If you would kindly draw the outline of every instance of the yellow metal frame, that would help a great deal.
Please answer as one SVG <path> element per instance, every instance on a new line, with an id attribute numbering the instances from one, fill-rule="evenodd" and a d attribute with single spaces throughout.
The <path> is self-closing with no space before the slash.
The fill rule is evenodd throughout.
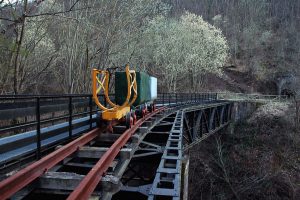
<path id="1" fill-rule="evenodd" d="M 135 101 L 137 97 L 137 89 L 136 74 L 134 70 L 130 70 L 128 65 L 126 65 L 125 72 L 126 72 L 127 82 L 127 96 L 125 101 L 121 106 L 117 105 L 110 100 L 109 95 L 109 81 L 110 75 L 108 71 L 107 70 L 103 70 L 93 69 L 92 74 L 92 86 L 93 98 L 97 106 L 103 111 L 102 114 L 102 118 L 105 120 L 118 120 L 125 116 L 129 111 L 130 113 L 130 107 Z M 108 108 L 101 104 L 98 98 L 98 93 L 99 95 L 102 89 L 105 99 L 111 107 L 112 108 Z M 131 95 L 133 90 L 133 98 L 130 100 Z"/>

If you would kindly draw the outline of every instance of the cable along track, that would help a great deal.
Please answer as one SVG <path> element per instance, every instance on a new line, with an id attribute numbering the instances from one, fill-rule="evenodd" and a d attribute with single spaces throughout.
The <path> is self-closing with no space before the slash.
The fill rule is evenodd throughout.
<path id="1" fill-rule="evenodd" d="M 87 133 L 66 145 L 59 148 L 55 151 L 36 162 L 17 172 L 1 182 L 0 183 L 0 199 L 58 199 L 87 199 L 91 196 L 103 197 L 107 198 L 120 189 L 121 185 L 119 180 L 122 176 L 139 145 L 150 130 L 174 110 L 172 109 L 165 110 L 164 108 L 160 108 L 141 119 L 131 128 L 126 130 L 125 126 L 114 126 L 114 134 L 106 133 L 101 133 L 99 128 L 93 130 Z"/>

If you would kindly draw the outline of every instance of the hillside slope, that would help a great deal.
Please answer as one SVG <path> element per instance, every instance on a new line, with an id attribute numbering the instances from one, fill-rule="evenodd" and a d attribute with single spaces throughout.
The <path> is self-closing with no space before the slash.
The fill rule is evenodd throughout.
<path id="1" fill-rule="evenodd" d="M 296 129 L 293 122 L 294 110 L 291 105 L 276 104 L 261 106 L 246 122 L 237 125 L 233 134 L 227 133 L 210 138 L 191 150 L 191 161 L 189 179 L 189 200 L 208 199 L 257 199 L 259 200 L 300 199 L 300 133 Z"/>

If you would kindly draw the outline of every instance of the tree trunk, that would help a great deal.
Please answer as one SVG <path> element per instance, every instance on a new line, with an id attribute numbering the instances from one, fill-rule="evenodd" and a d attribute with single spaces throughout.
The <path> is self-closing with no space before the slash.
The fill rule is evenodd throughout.
<path id="1" fill-rule="evenodd" d="M 24 0 L 23 8 L 24 8 L 22 19 L 21 27 L 21 31 L 20 36 L 16 44 L 17 45 L 17 49 L 15 54 L 14 63 L 14 94 L 18 94 L 19 90 L 18 84 L 19 68 L 19 64 L 18 59 L 19 61 L 20 52 L 24 36 L 25 32 L 25 24 L 26 18 L 25 16 L 27 12 L 27 7 L 28 1 L 26 0 Z"/>

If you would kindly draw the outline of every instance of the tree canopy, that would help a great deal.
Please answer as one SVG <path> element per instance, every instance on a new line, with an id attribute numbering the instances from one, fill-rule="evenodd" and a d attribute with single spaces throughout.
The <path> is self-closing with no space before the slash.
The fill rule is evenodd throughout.
<path id="1" fill-rule="evenodd" d="M 0 51 L 2 56 L 0 68 L 6 75 L 1 74 L 0 79 L 1 84 L 0 93 L 82 93 L 90 92 L 90 72 L 92 68 L 106 68 L 112 66 L 119 66 L 128 63 L 159 77 L 159 86 L 165 90 L 178 91 L 177 84 L 181 78 L 187 77 L 191 79 L 192 89 L 197 91 L 198 76 L 202 76 L 206 73 L 220 74 L 227 57 L 228 48 L 226 40 L 222 34 L 221 30 L 204 21 L 201 16 L 187 12 L 175 17 L 170 14 L 171 6 L 160 0 L 155 1 L 149 0 L 111 1 L 83 0 L 57 1 L 21 1 L 1 2 L 0 9 L 0 26 L 3 31 L 0 37 Z M 53 85 L 45 84 L 50 81 Z"/>
<path id="2" fill-rule="evenodd" d="M 176 91 L 177 76 L 180 74 L 185 74 L 192 73 L 195 78 L 206 73 L 222 74 L 221 68 L 223 67 L 228 55 L 228 46 L 226 40 L 219 29 L 216 28 L 203 20 L 202 17 L 187 12 L 178 19 L 170 18 L 163 16 L 157 16 L 148 23 L 143 33 L 141 42 L 138 46 L 139 50 L 136 54 L 136 64 L 139 58 L 143 63 L 142 65 L 147 65 L 151 64 L 160 69 L 164 76 L 167 85 L 169 85 L 168 89 L 171 90 Z"/>

